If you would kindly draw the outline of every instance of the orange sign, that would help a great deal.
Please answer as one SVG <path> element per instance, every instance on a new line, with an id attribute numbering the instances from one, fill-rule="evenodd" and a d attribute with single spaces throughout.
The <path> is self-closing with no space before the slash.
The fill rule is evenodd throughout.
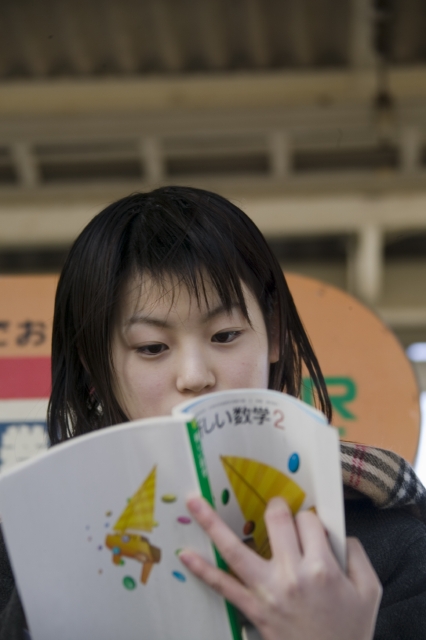
<path id="1" fill-rule="evenodd" d="M 0 281 L 0 472 L 47 449 L 46 421 L 47 401 L 50 394 L 51 382 L 50 358 L 54 297 L 58 276 L 1 276 Z"/>
<path id="2" fill-rule="evenodd" d="M 395 451 L 409 461 L 414 462 L 420 432 L 420 416 L 419 391 L 413 369 L 402 347 L 393 333 L 372 311 L 348 294 L 330 285 L 297 274 L 286 274 L 289 286 L 325 377 L 327 386 L 333 405 L 333 424 L 339 428 L 342 439 L 371 445 Z M 303 399 L 312 403 L 312 393 L 309 379 L 305 381 Z"/>
<path id="3" fill-rule="evenodd" d="M 50 356 L 54 298 L 58 276 L 47 275 L 45 276 L 4 276 L 0 278 L 0 399 L 20 398 L 42 398 L 50 396 Z"/>

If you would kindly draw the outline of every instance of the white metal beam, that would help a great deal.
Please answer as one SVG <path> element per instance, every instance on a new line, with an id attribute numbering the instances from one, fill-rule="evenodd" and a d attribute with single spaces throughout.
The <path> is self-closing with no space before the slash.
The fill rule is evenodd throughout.
<path id="1" fill-rule="evenodd" d="M 159 139 L 151 136 L 147 136 L 141 140 L 140 147 L 143 170 L 146 182 L 150 185 L 158 185 L 164 178 L 164 162 L 161 150 Z"/>
<path id="2" fill-rule="evenodd" d="M 21 186 L 27 189 L 36 187 L 39 182 L 39 175 L 38 168 L 33 155 L 30 145 L 24 142 L 16 142 L 11 147 L 11 152 L 13 161 Z"/>
<path id="3" fill-rule="evenodd" d="M 376 88 L 376 79 L 373 71 L 369 69 L 360 70 L 355 73 L 351 70 L 305 71 L 301 73 L 278 71 L 259 74 L 219 74 L 164 77 L 158 76 L 119 78 L 73 79 L 1 82 L 0 87 L 0 118 L 6 117 L 67 116 L 71 113 L 76 117 L 94 115 L 98 117 L 107 114 L 141 114 L 164 113 L 176 110 L 191 111 L 278 109 L 296 108 L 300 111 L 326 104 L 333 107 L 321 107 L 324 114 L 337 107 L 370 107 Z M 390 69 L 389 76 L 392 93 L 398 103 L 398 111 L 404 113 L 406 101 L 409 112 L 416 112 L 416 102 L 426 99 L 426 64 L 413 67 L 395 67 Z M 179 55 L 171 43 L 169 54 L 179 64 Z"/>
<path id="4" fill-rule="evenodd" d="M 267 236 L 342 233 L 357 233 L 370 225 L 376 226 L 384 231 L 426 229 L 426 191 L 417 193 L 394 193 L 373 197 L 367 194 L 345 194 L 329 196 L 323 195 L 258 198 L 240 197 L 237 204 L 250 216 Z"/>
<path id="5" fill-rule="evenodd" d="M 277 130 L 271 133 L 269 137 L 270 147 L 271 168 L 271 172 L 274 177 L 280 179 L 286 179 L 291 170 L 291 158 L 289 137 L 285 132 Z"/>
<path id="6" fill-rule="evenodd" d="M 347 195 L 335 196 L 250 198 L 232 190 L 223 193 L 245 211 L 268 237 L 279 237 L 299 235 L 359 233 L 370 226 L 384 231 L 426 230 L 426 192 L 415 194 L 396 194 L 373 198 L 363 195 Z M 131 189 L 109 190 L 107 184 L 98 190 L 98 195 L 84 198 L 82 189 L 76 190 L 72 198 L 68 196 L 62 199 L 59 195 L 55 198 L 46 194 L 45 199 L 36 203 L 29 193 L 27 202 L 15 203 L 0 200 L 0 246 L 11 246 L 67 244 L 72 241 L 85 223 L 112 200 L 123 196 L 137 188 L 136 182 Z"/>
<path id="7" fill-rule="evenodd" d="M 426 327 L 426 307 L 422 306 L 410 307 L 401 305 L 401 307 L 385 308 L 387 307 L 379 307 L 377 310 L 379 314 L 386 323 L 390 325 L 395 329 L 405 329 L 421 327 Z"/>
<path id="8" fill-rule="evenodd" d="M 311 71 L 307 70 L 303 74 L 279 71 L 256 74 L 198 74 L 168 77 L 154 76 L 135 78 L 114 78 L 43 80 L 36 83 L 24 81 L 4 82 L 0 83 L 0 117 L 45 115 L 50 116 L 104 114 L 155 113 L 175 110 L 254 109 L 316 106 L 325 102 L 335 105 L 350 105 L 369 104 L 375 89 L 375 83 L 370 71 L 361 72 L 354 77 L 353 72 L 344 70 Z M 400 98 L 420 95 L 426 97 L 426 65 L 418 69 L 395 71 L 395 96 Z M 179 50 L 162 30 L 158 40 L 165 41 L 163 54 L 174 69 L 179 70 L 181 62 Z M 153 6 L 157 8 L 157 0 L 152 0 Z M 161 21 L 162 29 L 167 28 Z M 157 12 L 162 13 L 158 5 Z"/>
<path id="9" fill-rule="evenodd" d="M 377 225 L 369 224 L 361 228 L 358 234 L 357 241 L 353 257 L 354 262 L 353 267 L 353 275 L 354 293 L 366 302 L 373 305 L 377 303 L 380 298 L 382 288 L 383 272 L 383 234 L 381 229 Z"/>

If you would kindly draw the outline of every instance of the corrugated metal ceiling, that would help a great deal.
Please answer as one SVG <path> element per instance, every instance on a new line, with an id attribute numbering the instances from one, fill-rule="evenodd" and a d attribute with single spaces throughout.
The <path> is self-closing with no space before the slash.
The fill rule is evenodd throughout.
<path id="1" fill-rule="evenodd" d="M 271 69 L 340 67 L 349 64 L 354 0 L 3 0 L 0 4 L 0 79 L 34 77 L 206 72 Z M 389 56 L 393 63 L 411 64 L 426 61 L 426 3 L 422 0 L 389 0 L 376 3 L 372 0 L 371 19 L 376 20 L 381 13 L 373 10 L 373 5 L 387 5 L 391 10 L 385 27 L 390 41 Z"/>
<path id="2" fill-rule="evenodd" d="M 0 78 L 11 78 L 205 72 L 272 69 L 341 67 L 349 64 L 353 0 L 3 0 L 0 4 Z M 386 27 L 391 37 L 391 60 L 396 63 L 414 63 L 426 60 L 426 5 L 423 0 L 398 0 L 392 3 L 393 11 Z M 376 14 L 371 9 L 372 20 Z"/>

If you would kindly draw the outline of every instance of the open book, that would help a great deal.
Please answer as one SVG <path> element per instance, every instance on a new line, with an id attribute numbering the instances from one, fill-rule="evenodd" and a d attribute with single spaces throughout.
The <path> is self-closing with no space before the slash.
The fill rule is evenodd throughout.
<path id="1" fill-rule="evenodd" d="M 244 542 L 267 559 L 271 555 L 263 515 L 267 502 L 274 496 L 283 496 L 295 514 L 300 509 L 315 509 L 329 535 L 330 543 L 342 568 L 345 562 L 345 535 L 338 435 L 320 412 L 290 396 L 273 391 L 250 389 L 212 393 L 176 407 L 172 416 L 135 421 L 104 429 L 66 442 L 0 476 L 0 514 L 6 543 L 33 640 L 157 640 L 238 640 L 241 636 L 237 613 L 229 604 L 190 574 L 176 556 L 180 548 L 192 547 L 212 563 L 225 566 L 209 539 L 189 515 L 184 503 L 189 494 L 200 491 Z"/>

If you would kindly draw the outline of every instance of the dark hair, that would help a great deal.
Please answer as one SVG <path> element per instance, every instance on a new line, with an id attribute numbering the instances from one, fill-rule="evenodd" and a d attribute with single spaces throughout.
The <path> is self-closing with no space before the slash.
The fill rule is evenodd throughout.
<path id="1" fill-rule="evenodd" d="M 110 205 L 91 220 L 72 246 L 61 275 L 56 293 L 52 345 L 52 390 L 48 413 L 48 429 L 51 444 L 97 429 L 128 420 L 114 393 L 111 342 L 116 310 L 124 286 L 132 275 L 147 273 L 159 284 L 170 274 L 188 288 L 198 301 L 203 297 L 208 305 L 203 283 L 206 276 L 210 279 L 224 307 L 229 310 L 236 301 L 249 321 L 241 283 L 245 283 L 257 298 L 270 336 L 273 325 L 279 336 L 279 361 L 270 365 L 269 387 L 299 397 L 301 388 L 302 362 L 306 366 L 316 391 L 317 401 L 327 417 L 331 419 L 331 405 L 319 365 L 300 319 L 280 266 L 256 225 L 237 207 L 219 195 L 198 189 L 182 187 L 164 187 L 145 194 L 133 194 Z"/>

